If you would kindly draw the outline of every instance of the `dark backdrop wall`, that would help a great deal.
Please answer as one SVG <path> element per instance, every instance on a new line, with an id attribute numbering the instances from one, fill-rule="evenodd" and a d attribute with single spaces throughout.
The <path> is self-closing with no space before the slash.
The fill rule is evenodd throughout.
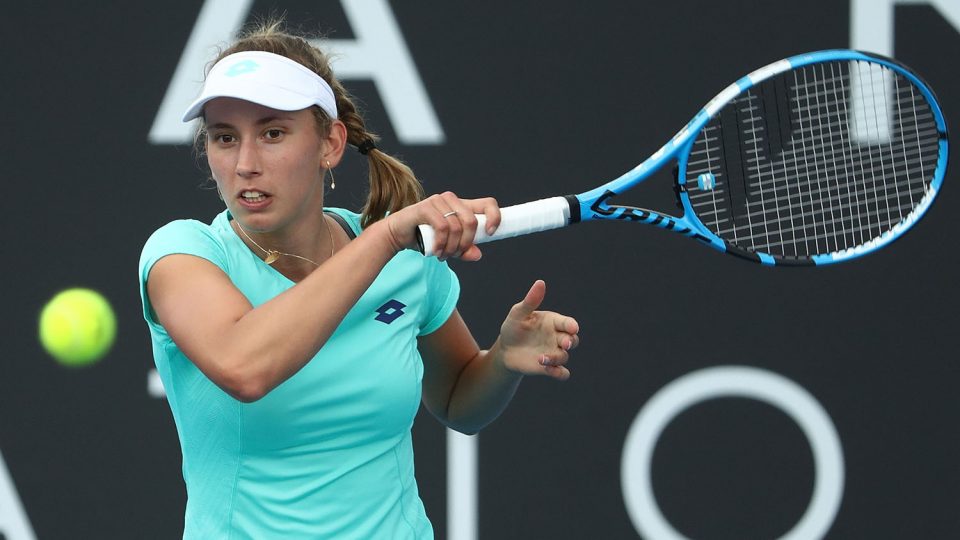
<path id="1" fill-rule="evenodd" d="M 2 325 L 6 351 L 0 363 L 0 538 L 174 538 L 182 532 L 183 490 L 178 442 L 167 404 L 154 384 L 148 335 L 140 314 L 136 269 L 141 245 L 153 230 L 174 218 L 210 219 L 221 208 L 189 146 L 149 136 L 193 31 L 207 60 L 237 21 L 281 10 L 295 26 L 322 31 L 352 54 L 341 60 L 348 86 L 362 99 L 371 125 L 384 136 L 382 147 L 407 159 L 432 193 L 450 189 L 464 196 L 495 195 L 504 205 L 581 190 L 626 171 L 659 147 L 715 94 L 741 75 L 779 58 L 810 50 L 867 46 L 895 56 L 924 75 L 941 99 L 952 130 L 960 107 L 960 2 L 883 1 L 731 2 L 702 1 L 398 2 L 363 0 L 204 2 L 200 0 L 82 3 L 45 1 L 5 3 L 3 11 L 0 158 L 5 205 L 0 212 L 3 234 Z M 419 486 L 440 538 L 542 538 L 776 538 L 792 532 L 796 538 L 947 538 L 960 536 L 960 492 L 956 342 L 958 293 L 956 229 L 960 204 L 954 167 L 928 217 L 893 247 L 852 263 L 818 270 L 772 270 L 724 256 L 658 229 L 595 224 L 489 245 L 480 264 L 453 263 L 464 285 L 460 308 L 482 345 L 492 342 L 505 312 L 537 277 L 548 281 L 547 308 L 576 315 L 583 327 L 570 382 L 528 379 L 504 416 L 474 439 L 452 438 L 425 413 L 415 426 Z M 102 290 L 117 310 L 120 331 L 115 347 L 101 363 L 83 370 L 65 370 L 46 356 L 36 340 L 38 310 L 55 292 L 71 285 Z M 363 35 L 364 17 L 385 11 L 396 30 L 413 63 L 379 80 L 362 72 L 368 45 L 387 34 Z M 340 168 L 330 204 L 357 209 L 363 200 L 364 162 L 352 154 Z M 423 114 L 402 120 L 384 92 L 435 114 L 433 130 Z M 213 30 L 194 29 L 203 12 L 217 14 Z"/>

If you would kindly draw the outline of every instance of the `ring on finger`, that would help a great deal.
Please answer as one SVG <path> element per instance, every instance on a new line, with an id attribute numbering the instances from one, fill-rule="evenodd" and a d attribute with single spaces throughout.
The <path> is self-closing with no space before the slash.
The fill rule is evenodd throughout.
<path id="1" fill-rule="evenodd" d="M 442 217 L 445 218 L 452 216 L 457 214 L 457 211 L 453 210 L 455 211 L 450 211 L 443 214 Z"/>

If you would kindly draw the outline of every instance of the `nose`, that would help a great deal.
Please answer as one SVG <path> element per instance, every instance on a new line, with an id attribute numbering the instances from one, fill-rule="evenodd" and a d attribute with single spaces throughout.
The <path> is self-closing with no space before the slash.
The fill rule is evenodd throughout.
<path id="1" fill-rule="evenodd" d="M 240 144 L 236 165 L 236 174 L 245 178 L 257 176 L 262 173 L 259 151 L 255 140 L 245 138 Z"/>

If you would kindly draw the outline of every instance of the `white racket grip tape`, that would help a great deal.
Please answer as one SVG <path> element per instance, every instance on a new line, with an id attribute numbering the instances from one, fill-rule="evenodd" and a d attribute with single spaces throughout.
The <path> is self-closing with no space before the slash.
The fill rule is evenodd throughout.
<path id="1" fill-rule="evenodd" d="M 570 206 L 566 198 L 558 196 L 507 207 L 501 209 L 501 222 L 494 234 L 488 235 L 485 230 L 486 219 L 485 215 L 476 215 L 478 222 L 474 243 L 477 244 L 559 228 L 568 225 L 570 217 Z M 429 256 L 434 255 L 435 230 L 428 225 L 420 225 L 418 228 L 422 243 L 424 255 Z"/>

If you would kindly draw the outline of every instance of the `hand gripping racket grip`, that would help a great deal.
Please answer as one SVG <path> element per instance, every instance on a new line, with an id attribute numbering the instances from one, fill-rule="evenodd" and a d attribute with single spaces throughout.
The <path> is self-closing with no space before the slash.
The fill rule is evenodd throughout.
<path id="1" fill-rule="evenodd" d="M 553 197 L 507 207 L 501 209 L 501 224 L 492 235 L 486 234 L 485 227 L 486 219 L 484 215 L 476 215 L 478 222 L 474 243 L 478 244 L 563 227 L 569 224 L 570 216 L 570 204 L 565 197 Z M 421 249 L 425 256 L 434 256 L 435 230 L 428 225 L 418 225 L 418 231 L 421 243 Z"/>

